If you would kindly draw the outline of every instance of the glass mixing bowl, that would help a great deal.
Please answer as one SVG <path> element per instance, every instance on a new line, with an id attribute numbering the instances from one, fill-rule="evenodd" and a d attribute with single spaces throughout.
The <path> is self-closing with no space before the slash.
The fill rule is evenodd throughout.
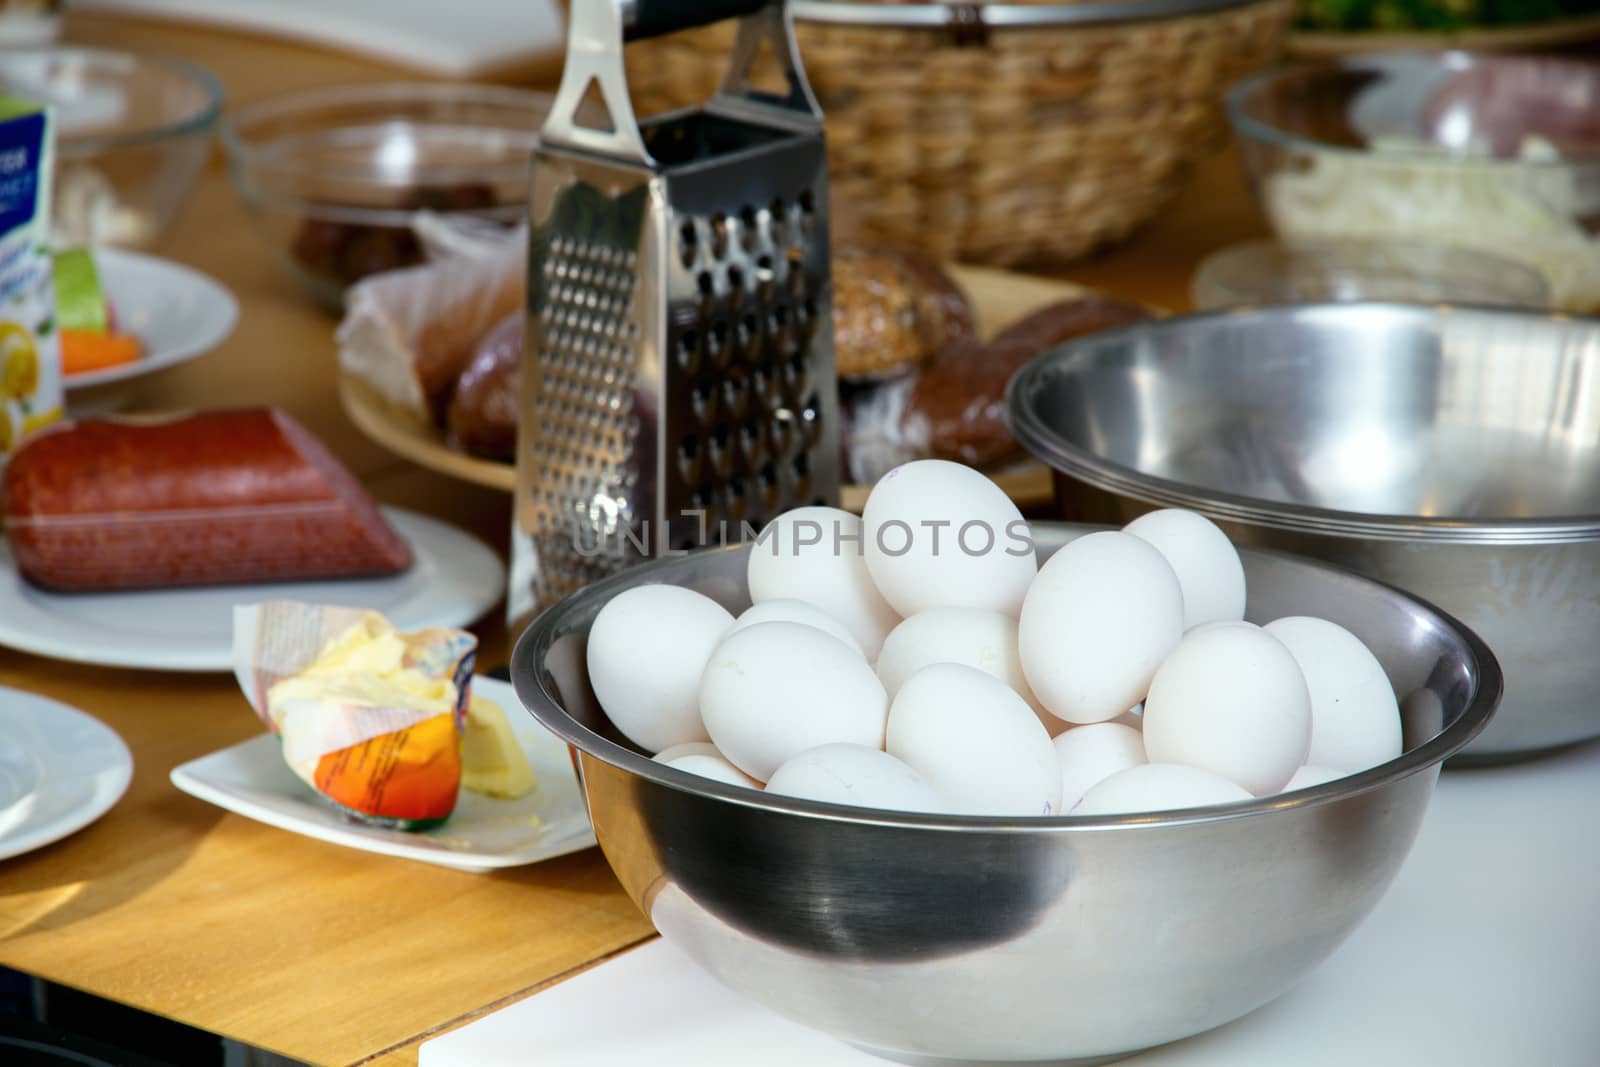
<path id="1" fill-rule="evenodd" d="M 1555 307 L 1571 311 L 1600 311 L 1600 63 L 1572 59 L 1444 54 L 1372 54 L 1292 64 L 1245 79 L 1229 91 L 1228 110 L 1254 191 L 1279 238 L 1286 241 L 1361 239 L 1406 247 L 1417 243 L 1456 246 L 1520 261 L 1545 275 Z"/>
<path id="2" fill-rule="evenodd" d="M 526 217 L 532 153 L 551 98 L 545 94 L 481 84 L 389 84 L 311 90 L 278 97 L 239 110 L 226 118 L 221 132 L 235 185 L 255 225 L 282 265 L 323 303 L 337 309 L 346 288 L 368 275 L 421 263 L 424 250 L 412 227 L 420 211 L 428 211 L 510 226 Z"/>
<path id="3" fill-rule="evenodd" d="M 1550 289 L 1542 273 L 1524 264 L 1483 252 L 1440 245 L 1363 240 L 1314 240 L 1287 244 L 1265 241 L 1229 246 L 1209 256 L 1198 268 L 1192 283 L 1192 300 L 1199 311 L 1241 306 L 1364 300 L 1430 304 L 1447 303 L 1543 310 L 1550 305 Z"/>
<path id="4" fill-rule="evenodd" d="M 211 135 L 222 106 L 223 91 L 215 76 L 195 63 L 155 53 L 66 46 L 58 47 L 0 49 L 0 92 L 51 105 L 55 114 L 57 167 L 54 182 L 53 226 L 56 242 L 69 245 L 100 244 L 139 247 L 155 244 L 182 212 L 208 154 Z"/>

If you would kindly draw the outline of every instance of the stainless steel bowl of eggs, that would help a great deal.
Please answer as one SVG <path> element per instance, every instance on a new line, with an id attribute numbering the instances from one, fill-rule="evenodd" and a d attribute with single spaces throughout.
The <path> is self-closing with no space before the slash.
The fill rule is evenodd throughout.
<path id="1" fill-rule="evenodd" d="M 795 509 L 734 543 L 628 569 L 549 608 L 524 632 L 513 653 L 512 680 L 525 708 L 574 749 L 597 838 L 621 884 L 662 934 L 714 976 L 782 1015 L 889 1059 L 919 1063 L 1102 1062 L 1214 1028 L 1271 1001 L 1330 955 L 1379 900 L 1411 848 L 1442 763 L 1486 726 L 1500 697 L 1500 671 L 1487 646 L 1454 618 L 1399 590 L 1314 561 L 1234 545 L 1197 512 L 1169 508 L 1121 528 L 1029 523 L 1000 489 L 974 469 L 922 460 L 892 470 L 873 489 L 860 516 L 823 506 Z"/>
<path id="2" fill-rule="evenodd" d="M 1593 383 L 1600 374 L 1600 318 L 1442 305 L 1339 303 L 1247 309 L 1175 318 L 1070 343 L 1031 362 L 1011 382 L 1007 415 L 1017 440 L 1056 471 L 1062 518 L 1119 524 L 1160 506 L 1196 509 L 1221 525 L 1233 540 L 1316 557 L 1412 591 L 1465 621 L 1497 652 L 1507 678 L 1504 709 L 1462 759 L 1495 763 L 1600 736 L 1600 656 L 1600 412 Z"/>

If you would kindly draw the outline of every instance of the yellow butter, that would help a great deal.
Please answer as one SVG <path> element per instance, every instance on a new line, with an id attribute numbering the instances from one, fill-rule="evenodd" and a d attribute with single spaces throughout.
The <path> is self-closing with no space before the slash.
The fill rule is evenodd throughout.
<path id="1" fill-rule="evenodd" d="M 470 700 L 462 747 L 463 772 L 461 785 L 475 792 L 514 800 L 525 795 L 535 787 L 537 779 L 499 704 L 474 694 Z"/>
<path id="2" fill-rule="evenodd" d="M 283 679 L 269 688 L 267 696 L 269 716 L 281 725 L 289 702 L 314 701 L 357 706 L 411 708 L 440 714 L 454 710 L 457 697 L 455 684 L 447 678 L 431 678 L 404 664 L 406 644 L 391 624 L 373 612 L 328 643 L 316 659 L 297 674 Z"/>

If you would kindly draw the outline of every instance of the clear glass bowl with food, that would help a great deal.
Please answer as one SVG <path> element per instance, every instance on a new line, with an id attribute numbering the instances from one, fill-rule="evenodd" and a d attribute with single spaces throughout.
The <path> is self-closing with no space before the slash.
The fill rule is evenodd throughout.
<path id="1" fill-rule="evenodd" d="M 1228 246 L 1207 257 L 1197 269 L 1192 282 L 1192 299 L 1198 311 L 1242 306 L 1365 300 L 1424 304 L 1451 303 L 1545 310 L 1550 304 L 1550 287 L 1543 274 L 1527 264 L 1479 250 L 1417 242 L 1329 238 L 1293 242 L 1257 241 Z"/>
<path id="2" fill-rule="evenodd" d="M 188 61 L 156 53 L 80 47 L 0 48 L 0 93 L 49 104 L 55 114 L 58 164 L 54 184 L 53 232 L 57 244 L 146 247 L 158 242 L 183 209 L 206 159 L 223 100 L 223 88 L 209 70 Z"/>
<path id="3" fill-rule="evenodd" d="M 1284 240 L 1357 239 L 1404 245 L 1423 243 L 1451 245 L 1517 260 L 1543 273 L 1555 307 L 1578 312 L 1600 311 L 1600 63 L 1577 59 L 1445 54 L 1373 54 L 1292 64 L 1245 79 L 1229 91 L 1229 113 L 1255 194 L 1279 237 Z"/>
<path id="4" fill-rule="evenodd" d="M 348 287 L 368 275 L 422 263 L 426 250 L 413 225 L 423 212 L 482 219 L 488 225 L 511 225 L 526 216 L 531 157 L 550 99 L 546 94 L 488 85 L 389 83 L 313 90 L 280 96 L 241 109 L 224 120 L 222 136 L 236 187 L 256 227 L 284 267 L 326 305 L 338 308 Z"/>

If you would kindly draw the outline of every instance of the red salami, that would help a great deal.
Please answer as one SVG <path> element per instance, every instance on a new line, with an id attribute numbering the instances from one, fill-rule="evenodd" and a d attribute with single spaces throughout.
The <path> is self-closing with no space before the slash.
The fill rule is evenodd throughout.
<path id="1" fill-rule="evenodd" d="M 375 502 L 316 438 L 285 413 L 271 408 L 206 412 L 158 423 L 93 420 L 71 422 L 35 437 L 11 458 L 3 479 L 4 529 L 21 574 L 38 585 L 69 591 L 95 591 L 377 575 L 402 571 L 411 565 L 410 548 L 384 519 Z"/>

